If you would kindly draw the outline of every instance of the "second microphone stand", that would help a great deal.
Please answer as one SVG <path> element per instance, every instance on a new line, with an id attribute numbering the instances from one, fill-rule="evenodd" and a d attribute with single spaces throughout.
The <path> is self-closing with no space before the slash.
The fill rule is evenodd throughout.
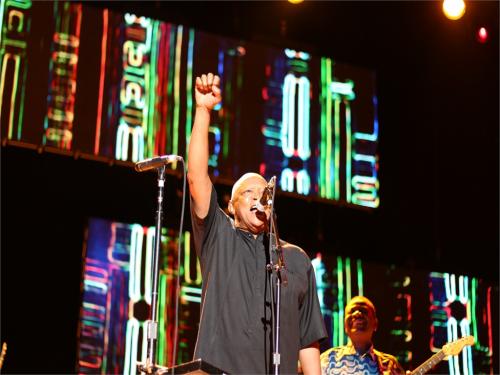
<path id="1" fill-rule="evenodd" d="M 274 335 L 273 366 L 275 375 L 279 375 L 280 357 L 279 345 L 280 343 L 280 326 L 281 292 L 281 286 L 287 287 L 288 283 L 286 272 L 286 268 L 277 225 L 277 217 L 274 208 L 274 203 L 276 187 L 276 183 L 273 183 L 270 205 L 271 211 L 269 221 L 269 259 L 270 263 L 266 266 L 271 275 L 271 281 L 275 276 L 276 292 L 276 304 L 275 315 L 273 312 L 274 330 Z M 273 262 L 273 253 L 276 254 L 276 263 Z M 274 293 L 271 289 L 271 295 Z M 276 177 L 273 177 L 275 182 Z"/>
<path id="2" fill-rule="evenodd" d="M 158 310 L 157 306 L 158 294 L 159 266 L 159 261 L 161 237 L 161 232 L 163 213 L 163 209 L 162 207 L 164 194 L 165 176 L 166 165 L 163 165 L 157 168 L 158 176 L 158 193 L 156 218 L 155 237 L 153 258 L 152 263 L 153 267 L 152 278 L 151 314 L 150 319 L 146 323 L 146 327 L 148 343 L 147 348 L 147 357 L 145 363 L 138 363 L 138 370 L 142 373 L 151 374 L 155 372 L 157 368 L 156 363 L 156 346 L 158 335 Z"/>

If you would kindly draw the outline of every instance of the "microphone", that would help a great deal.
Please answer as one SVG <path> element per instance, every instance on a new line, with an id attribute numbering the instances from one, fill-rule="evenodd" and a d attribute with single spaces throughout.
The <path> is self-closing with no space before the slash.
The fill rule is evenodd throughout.
<path id="1" fill-rule="evenodd" d="M 261 212 L 265 212 L 265 208 L 271 205 L 272 203 L 272 197 L 273 191 L 276 181 L 276 176 L 273 176 L 269 181 L 263 192 L 261 197 L 257 203 L 256 204 L 256 209 Z"/>
<path id="2" fill-rule="evenodd" d="M 184 159 L 180 156 L 176 155 L 164 155 L 160 156 L 151 158 L 140 161 L 135 164 L 135 170 L 138 172 L 142 172 L 161 167 L 161 166 L 172 163 L 176 161 L 181 161 Z"/>

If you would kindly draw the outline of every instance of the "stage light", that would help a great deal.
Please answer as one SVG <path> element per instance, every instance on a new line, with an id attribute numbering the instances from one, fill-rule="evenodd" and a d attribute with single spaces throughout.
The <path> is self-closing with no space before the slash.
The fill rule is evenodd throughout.
<path id="1" fill-rule="evenodd" d="M 488 33 L 485 27 L 481 27 L 477 32 L 477 40 L 481 43 L 486 43 L 488 38 Z"/>
<path id="2" fill-rule="evenodd" d="M 465 12 L 465 4 L 463 0 L 444 0 L 443 3 L 443 11 L 446 17 L 452 20 L 457 20 L 461 18 L 464 14 Z"/>
<path id="3" fill-rule="evenodd" d="M 298 4 L 304 1 L 305 0 L 289 0 L 287 1 L 293 4 Z"/>

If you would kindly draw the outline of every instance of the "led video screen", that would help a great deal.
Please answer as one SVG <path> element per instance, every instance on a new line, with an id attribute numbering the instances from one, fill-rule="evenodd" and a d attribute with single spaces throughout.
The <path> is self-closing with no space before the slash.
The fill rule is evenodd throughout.
<path id="1" fill-rule="evenodd" d="M 331 248 L 310 256 L 315 272 L 319 302 L 329 337 L 321 343 L 321 349 L 346 344 L 348 338 L 344 331 L 344 309 L 350 298 L 356 295 L 366 295 L 376 304 L 379 327 L 375 339 L 378 348 L 396 356 L 405 369 L 413 369 L 448 343 L 470 335 L 474 337 L 474 345 L 465 347 L 459 354 L 441 362 L 434 370 L 438 373 L 493 373 L 492 286 L 477 278 L 447 273 L 408 270 L 335 255 Z M 155 228 L 136 224 L 127 224 L 93 217 L 89 220 L 86 238 L 78 346 L 78 373 L 114 373 L 135 374 L 137 362 L 145 362 L 147 351 L 146 323 L 151 309 L 151 275 Z M 158 293 L 158 317 L 157 364 L 167 366 L 191 361 L 196 340 L 201 298 L 201 270 L 193 250 L 189 231 L 183 232 L 179 264 L 177 248 L 179 238 L 176 230 L 164 228 L 161 235 Z M 176 361 L 173 362 L 175 322 L 175 288 L 177 273 L 180 278 L 178 321 L 178 338 L 176 348 Z"/>
<path id="2" fill-rule="evenodd" d="M 247 171 L 258 171 L 267 178 L 276 176 L 281 190 L 302 197 L 331 200 L 356 207 L 379 207 L 377 103 L 374 72 L 340 63 L 328 57 L 315 56 L 305 51 L 272 47 L 209 34 L 194 29 L 131 14 L 121 14 L 75 2 L 41 2 L 1 0 L 2 32 L 0 46 L 0 117 L 4 140 L 32 144 L 47 150 L 56 149 L 105 161 L 117 160 L 129 163 L 169 153 L 186 157 L 195 107 L 193 82 L 196 76 L 210 71 L 220 75 L 223 101 L 213 112 L 210 134 L 210 173 L 224 181 L 233 181 Z"/>

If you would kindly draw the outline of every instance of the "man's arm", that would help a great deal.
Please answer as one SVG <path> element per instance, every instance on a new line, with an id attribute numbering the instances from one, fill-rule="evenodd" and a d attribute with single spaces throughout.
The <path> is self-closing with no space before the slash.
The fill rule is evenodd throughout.
<path id="1" fill-rule="evenodd" d="M 299 353 L 299 358 L 301 365 L 302 371 L 304 375 L 321 375 L 320 358 L 319 342 L 315 342 L 307 347 L 300 350 Z"/>
<path id="2" fill-rule="evenodd" d="M 218 76 L 209 73 L 196 78 L 195 88 L 196 110 L 188 151 L 188 180 L 193 203 L 193 208 L 196 215 L 200 218 L 205 218 L 208 212 L 210 201 L 211 187 L 211 183 L 208 172 L 209 144 L 208 137 L 208 133 L 210 122 L 210 112 L 217 103 L 221 102 L 220 80 Z"/>

